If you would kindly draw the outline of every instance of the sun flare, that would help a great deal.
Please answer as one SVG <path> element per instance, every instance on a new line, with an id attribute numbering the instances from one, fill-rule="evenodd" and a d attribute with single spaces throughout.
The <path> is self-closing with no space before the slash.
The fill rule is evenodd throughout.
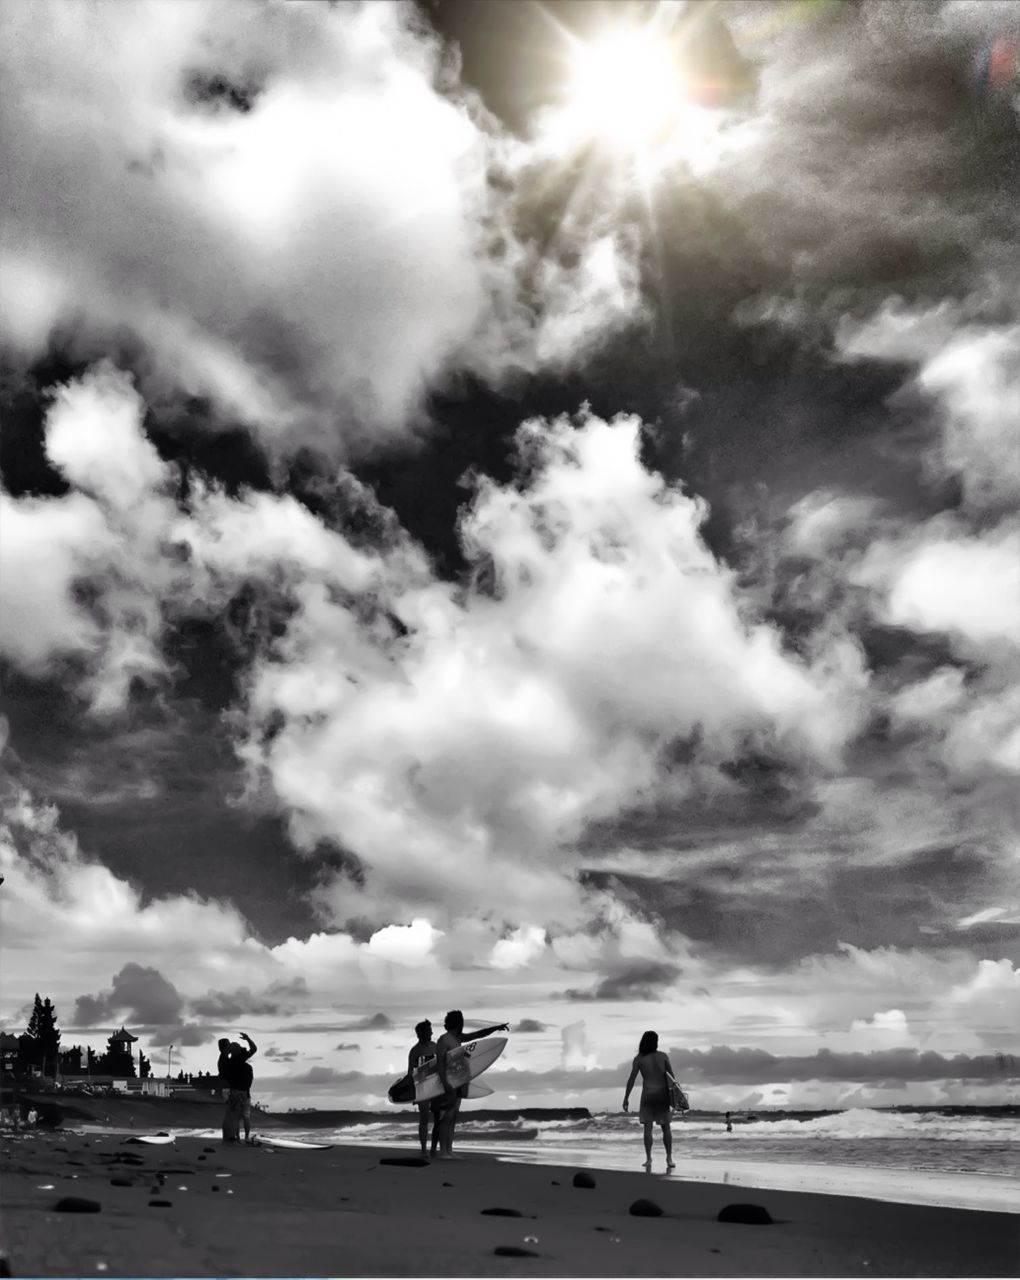
<path id="1" fill-rule="evenodd" d="M 571 40 L 561 102 L 546 121 L 545 135 L 553 149 L 564 153 L 592 144 L 638 174 L 644 186 L 652 182 L 678 159 L 702 168 L 710 164 L 720 151 L 720 113 L 701 106 L 694 98 L 673 40 L 660 27 L 650 24 L 643 27 L 622 24 L 605 29 L 589 41 Z"/>
<path id="2" fill-rule="evenodd" d="M 567 89 L 567 109 L 576 119 L 576 124 L 621 150 L 634 151 L 655 145 L 675 122 L 682 105 L 676 70 L 668 45 L 649 30 L 609 29 L 590 43 L 578 44 L 572 52 L 571 68 Z"/>

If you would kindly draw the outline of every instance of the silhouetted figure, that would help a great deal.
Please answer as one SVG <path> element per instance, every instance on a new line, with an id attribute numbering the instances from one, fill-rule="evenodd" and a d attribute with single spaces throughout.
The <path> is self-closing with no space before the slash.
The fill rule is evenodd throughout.
<path id="1" fill-rule="evenodd" d="M 726 1129 L 727 1132 L 731 1134 L 732 1130 L 731 1114 L 728 1110 L 725 1115 Z"/>
<path id="2" fill-rule="evenodd" d="M 251 1106 L 250 1092 L 253 1081 L 253 1071 L 247 1061 L 257 1052 L 257 1046 L 246 1033 L 241 1033 L 241 1039 L 245 1040 L 248 1047 L 222 1039 L 217 1043 L 220 1051 L 217 1067 L 221 1088 L 226 1090 L 226 1101 L 223 1123 L 223 1140 L 226 1145 L 240 1141 L 240 1127 L 243 1120 L 246 1141 L 250 1141 Z"/>
<path id="3" fill-rule="evenodd" d="M 444 1090 L 441 1102 L 442 1111 L 437 1126 L 440 1157 L 446 1159 L 456 1159 L 452 1151 L 453 1135 L 462 1099 L 467 1094 L 468 1082 L 453 1086 L 447 1080 L 448 1060 L 451 1052 L 467 1041 L 479 1039 L 498 1031 L 509 1031 L 509 1024 L 505 1022 L 468 1033 L 464 1033 L 464 1015 L 459 1009 L 447 1012 L 444 1022 L 445 1032 L 437 1044 L 437 1068 Z"/>
<path id="4" fill-rule="evenodd" d="M 409 1052 L 408 1063 L 408 1072 L 413 1081 L 415 1071 L 424 1059 L 437 1056 L 437 1047 L 433 1040 L 433 1029 L 430 1020 L 423 1020 L 416 1025 L 415 1030 L 418 1040 Z M 428 1159 L 429 1154 L 428 1147 L 430 1122 L 434 1121 L 432 1143 L 432 1151 L 434 1155 L 438 1139 L 440 1108 L 439 1099 L 416 1102 L 419 1113 L 419 1138 L 422 1155 Z"/>
<path id="5" fill-rule="evenodd" d="M 658 1124 L 661 1128 L 668 1169 L 675 1168 L 672 1158 L 671 1109 L 668 1078 L 674 1075 L 670 1061 L 666 1054 L 658 1050 L 658 1034 L 653 1031 L 646 1031 L 641 1038 L 625 1091 L 623 1110 L 629 1112 L 629 1098 L 639 1073 L 642 1078 L 639 1118 L 644 1128 L 645 1167 L 650 1169 L 652 1160 L 653 1125 Z"/>

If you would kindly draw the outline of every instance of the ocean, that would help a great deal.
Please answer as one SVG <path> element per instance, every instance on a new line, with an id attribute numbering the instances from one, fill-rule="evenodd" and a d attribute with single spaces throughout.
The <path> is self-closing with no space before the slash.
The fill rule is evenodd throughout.
<path id="1" fill-rule="evenodd" d="M 975 1110 L 960 1116 L 933 1110 L 912 1113 L 860 1109 L 798 1119 L 767 1119 L 735 1124 L 729 1134 L 721 1117 L 691 1118 L 673 1123 L 675 1178 L 728 1183 L 736 1186 L 829 1192 L 907 1203 L 931 1204 L 1020 1214 L 1020 1115 Z M 640 1170 L 644 1159 L 641 1129 L 636 1118 L 619 1113 L 595 1114 L 589 1119 L 565 1121 L 471 1121 L 469 1110 L 458 1131 L 460 1148 L 493 1152 L 502 1159 L 589 1168 Z M 382 1121 L 336 1129 L 288 1130 L 288 1135 L 313 1140 L 416 1148 L 416 1132 L 409 1124 Z M 656 1130 L 652 1176 L 666 1176 L 661 1141 Z"/>

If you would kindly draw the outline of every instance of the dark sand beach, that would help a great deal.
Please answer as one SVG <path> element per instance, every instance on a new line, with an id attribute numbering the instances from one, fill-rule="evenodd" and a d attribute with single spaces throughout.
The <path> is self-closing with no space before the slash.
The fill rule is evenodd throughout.
<path id="1" fill-rule="evenodd" d="M 23 1276 L 1015 1276 L 1020 1268 L 1020 1216 L 684 1182 L 682 1160 L 675 1175 L 594 1171 L 595 1188 L 574 1187 L 571 1169 L 503 1163 L 472 1149 L 463 1159 L 425 1167 L 383 1161 L 415 1159 L 414 1149 L 338 1147 L 318 1152 L 231 1147 L 200 1138 L 181 1138 L 165 1148 L 136 1145 L 123 1135 L 37 1134 L 3 1138 L 2 1244 L 11 1275 Z M 765 1225 L 718 1222 L 719 1211 L 734 1202 L 762 1205 L 774 1221 Z M 69 1212 L 56 1207 L 67 1196 L 99 1203 L 100 1212 Z M 663 1209 L 662 1217 L 633 1217 L 629 1207 L 644 1197 Z"/>

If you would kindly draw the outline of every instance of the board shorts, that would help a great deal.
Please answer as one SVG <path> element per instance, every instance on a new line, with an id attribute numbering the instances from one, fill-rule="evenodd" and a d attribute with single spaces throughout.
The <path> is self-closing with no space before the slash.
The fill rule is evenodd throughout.
<path id="1" fill-rule="evenodd" d="M 666 1089 L 654 1090 L 643 1089 L 640 1100 L 639 1119 L 642 1124 L 657 1124 L 661 1125 L 669 1123 L 671 1119 L 671 1110 L 668 1091 Z"/>
<path id="2" fill-rule="evenodd" d="M 250 1092 L 246 1090 L 231 1089 L 228 1094 L 227 1103 L 227 1111 L 235 1122 L 239 1119 L 251 1122 L 251 1105 Z"/>

